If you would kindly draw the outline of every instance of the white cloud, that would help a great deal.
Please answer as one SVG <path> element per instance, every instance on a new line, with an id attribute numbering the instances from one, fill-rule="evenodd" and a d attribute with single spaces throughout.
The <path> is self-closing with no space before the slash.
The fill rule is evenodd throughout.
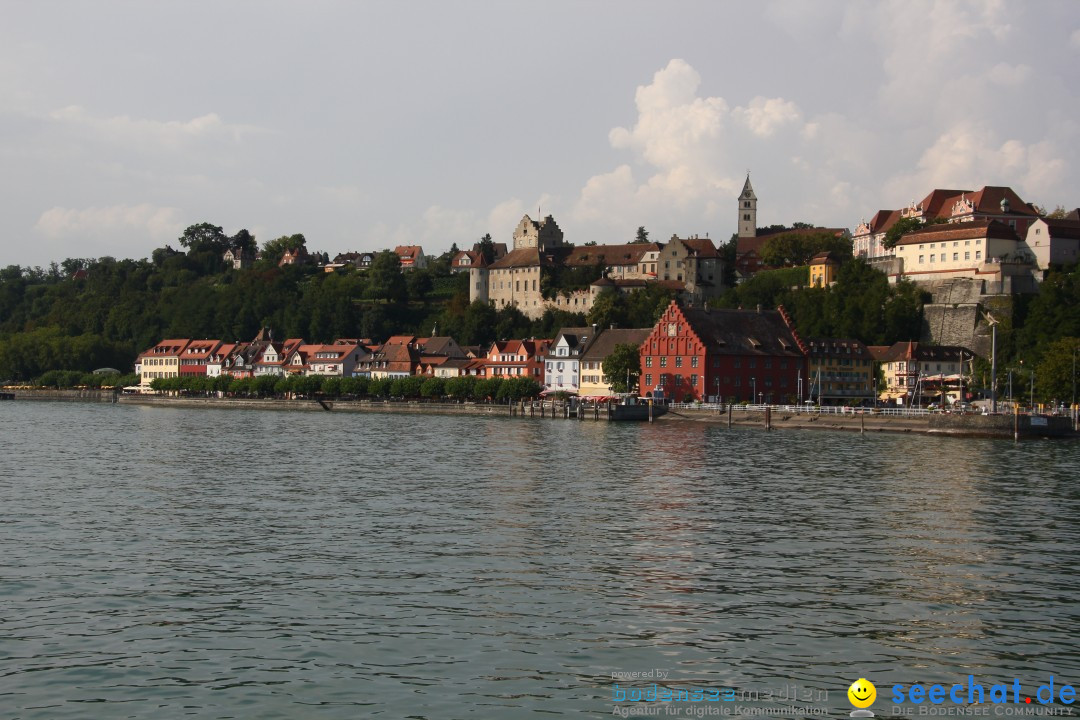
<path id="1" fill-rule="evenodd" d="M 674 59 L 654 75 L 650 84 L 636 88 L 637 120 L 631 128 L 617 126 L 608 135 L 613 148 L 632 152 L 636 165 L 645 165 L 646 171 L 641 177 L 629 163 L 596 175 L 585 182 L 573 211 L 574 220 L 601 225 L 622 236 L 626 228 L 646 222 L 662 226 L 680 222 L 679 217 L 714 219 L 733 201 L 742 182 L 742 160 L 751 160 L 753 150 L 760 149 L 753 143 L 777 139 L 785 128 L 802 129 L 802 115 L 796 104 L 783 98 L 754 97 L 745 105 L 732 109 L 723 97 L 699 97 L 700 74 L 684 60 Z"/>
<path id="2" fill-rule="evenodd" d="M 217 113 L 209 113 L 185 121 L 175 120 L 163 121 L 119 115 L 105 117 L 93 115 L 81 106 L 71 105 L 48 114 L 51 120 L 77 133 L 105 142 L 127 146 L 133 145 L 146 149 L 180 151 L 211 141 L 218 143 L 238 143 L 251 136 L 267 133 L 266 129 L 252 125 L 226 123 Z"/>
<path id="3" fill-rule="evenodd" d="M 1072 32 L 1070 39 L 1070 43 L 1073 48 L 1080 49 L 1080 27 Z"/>
<path id="4" fill-rule="evenodd" d="M 939 135 L 934 143 L 923 151 L 914 172 L 898 174 L 888 182 L 887 189 L 893 197 L 920 197 L 936 187 L 964 187 L 976 189 L 985 185 L 1010 185 L 1028 201 L 1037 202 L 1040 197 L 1054 192 L 1067 175 L 1062 153 L 1048 140 L 1028 144 L 1016 139 L 1001 139 L 995 130 L 984 124 L 960 124 Z"/>
<path id="5" fill-rule="evenodd" d="M 997 64 L 988 71 L 988 77 L 993 83 L 1004 86 L 1018 86 L 1022 84 L 1031 77 L 1031 67 L 1025 64 L 1011 65 L 1003 62 Z"/>
<path id="6" fill-rule="evenodd" d="M 798 123 L 801 118 L 801 114 L 796 104 L 790 101 L 786 101 L 781 98 L 766 98 L 758 96 L 752 99 L 747 107 L 739 107 L 734 110 L 733 116 L 748 127 L 755 136 L 762 137 L 771 137 L 781 126 Z"/>
<path id="7" fill-rule="evenodd" d="M 133 231 L 143 232 L 155 241 L 174 239 L 180 235 L 184 226 L 178 209 L 170 207 L 159 207 L 148 204 L 142 204 L 134 206 L 120 205 L 79 209 L 54 207 L 42 213 L 33 229 L 48 238 L 54 239 L 76 236 L 106 237 L 117 232 L 127 234 Z"/>

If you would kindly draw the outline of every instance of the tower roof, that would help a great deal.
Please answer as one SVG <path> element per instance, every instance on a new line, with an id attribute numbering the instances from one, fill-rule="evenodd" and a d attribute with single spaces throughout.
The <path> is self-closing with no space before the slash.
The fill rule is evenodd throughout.
<path id="1" fill-rule="evenodd" d="M 756 199 L 749 177 L 749 173 L 747 173 L 746 179 L 744 185 L 741 195 L 741 197 L 753 199 Z"/>

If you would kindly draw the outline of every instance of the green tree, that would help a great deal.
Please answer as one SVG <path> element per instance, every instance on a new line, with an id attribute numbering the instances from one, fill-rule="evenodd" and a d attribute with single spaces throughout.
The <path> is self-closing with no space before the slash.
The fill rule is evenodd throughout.
<path id="1" fill-rule="evenodd" d="M 400 258 L 394 253 L 388 250 L 377 253 L 368 271 L 368 283 L 364 294 L 367 298 L 395 303 L 403 302 L 407 296 L 406 282 L 401 270 Z"/>
<path id="2" fill-rule="evenodd" d="M 420 388 L 420 396 L 426 398 L 442 398 L 446 393 L 446 382 L 443 378 L 437 377 L 428 377 L 423 383 Z"/>
<path id="3" fill-rule="evenodd" d="M 224 233 L 221 227 L 205 223 L 189 226 L 179 238 L 179 243 L 192 253 L 203 252 L 212 252 L 221 255 L 229 248 L 230 240 Z"/>
<path id="4" fill-rule="evenodd" d="M 417 302 L 424 302 L 434 287 L 434 283 L 431 274 L 425 269 L 415 269 L 409 273 L 406 281 L 407 291 L 410 299 Z"/>
<path id="5" fill-rule="evenodd" d="M 1038 399 L 1042 402 L 1052 402 L 1070 404 L 1074 401 L 1074 394 L 1078 387 L 1080 368 L 1080 337 L 1065 337 L 1048 344 L 1036 369 L 1035 391 Z"/>
<path id="6" fill-rule="evenodd" d="M 393 380 L 392 378 L 385 377 L 372 379 L 369 384 L 368 390 L 370 395 L 377 398 L 385 398 L 389 396 Z"/>
<path id="7" fill-rule="evenodd" d="M 473 391 L 473 398 L 478 401 L 489 401 L 497 399 L 503 380 L 498 377 L 482 378 L 476 382 Z"/>
<path id="8" fill-rule="evenodd" d="M 627 393 L 638 387 L 638 380 L 641 375 L 639 346 L 632 344 L 617 344 L 603 362 L 603 373 L 609 381 L 614 391 L 620 393 Z"/>
<path id="9" fill-rule="evenodd" d="M 890 249 L 894 247 L 898 243 L 902 236 L 920 229 L 924 226 L 922 220 L 916 217 L 905 217 L 898 220 L 886 231 L 885 236 L 882 242 L 883 247 Z"/>
<path id="10" fill-rule="evenodd" d="M 609 287 L 598 293 L 586 317 L 587 323 L 596 325 L 601 328 L 606 328 L 614 326 L 625 326 L 627 318 L 627 306 L 628 300 L 627 296 L 613 288 Z"/>
<path id="11" fill-rule="evenodd" d="M 645 243 L 649 242 L 648 237 L 649 233 L 644 226 L 639 226 L 637 230 L 636 236 L 633 243 Z"/>
<path id="12" fill-rule="evenodd" d="M 478 244 L 479 248 L 479 251 L 484 258 L 486 264 L 494 263 L 495 255 L 495 250 L 493 241 L 490 233 L 486 233 L 480 240 Z"/>
<path id="13" fill-rule="evenodd" d="M 279 262 L 286 251 L 295 251 L 301 248 L 306 248 L 306 239 L 303 234 L 295 234 L 291 235 L 284 235 L 276 239 L 267 241 L 263 246 L 262 255 L 262 260 L 274 265 Z"/>
<path id="14" fill-rule="evenodd" d="M 461 376 L 448 379 L 446 385 L 446 393 L 455 399 L 461 401 L 467 400 L 473 397 L 475 386 L 477 379 L 475 376 Z"/>

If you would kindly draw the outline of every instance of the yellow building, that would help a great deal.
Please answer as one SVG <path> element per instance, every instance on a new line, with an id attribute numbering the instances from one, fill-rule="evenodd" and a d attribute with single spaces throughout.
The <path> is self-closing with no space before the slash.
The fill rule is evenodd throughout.
<path id="1" fill-rule="evenodd" d="M 876 394 L 876 383 L 874 358 L 865 345 L 858 340 L 813 338 L 805 341 L 809 372 L 809 379 L 803 382 L 802 399 L 810 399 L 823 405 L 856 405 L 866 402 L 873 402 Z"/>
<path id="2" fill-rule="evenodd" d="M 840 266 L 840 262 L 832 252 L 822 252 L 814 256 L 810 262 L 809 269 L 810 287 L 827 287 L 836 280 L 836 275 Z"/>
<path id="3" fill-rule="evenodd" d="M 638 347 L 652 333 L 652 328 L 640 329 L 610 329 L 601 331 L 581 356 L 579 397 L 609 397 L 615 395 L 610 383 L 610 379 L 603 374 L 603 362 L 615 349 L 618 345 L 629 344 Z M 635 384 L 632 378 L 631 385 Z"/>
<path id="4" fill-rule="evenodd" d="M 179 377 L 180 363 L 180 357 L 191 341 L 187 339 L 166 339 L 140 354 L 137 363 L 140 376 L 140 392 L 149 392 L 152 380 L 159 378 Z"/>

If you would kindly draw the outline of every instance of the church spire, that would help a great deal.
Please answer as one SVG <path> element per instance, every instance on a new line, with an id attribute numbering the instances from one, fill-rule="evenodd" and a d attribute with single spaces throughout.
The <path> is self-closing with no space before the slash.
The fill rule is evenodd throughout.
<path id="1" fill-rule="evenodd" d="M 741 198 L 755 200 L 757 199 L 751 184 L 749 171 L 747 171 L 746 179 L 741 194 Z"/>
<path id="2" fill-rule="evenodd" d="M 742 191 L 738 199 L 738 236 L 748 238 L 756 236 L 757 213 L 757 198 L 752 187 L 748 171 Z"/>

